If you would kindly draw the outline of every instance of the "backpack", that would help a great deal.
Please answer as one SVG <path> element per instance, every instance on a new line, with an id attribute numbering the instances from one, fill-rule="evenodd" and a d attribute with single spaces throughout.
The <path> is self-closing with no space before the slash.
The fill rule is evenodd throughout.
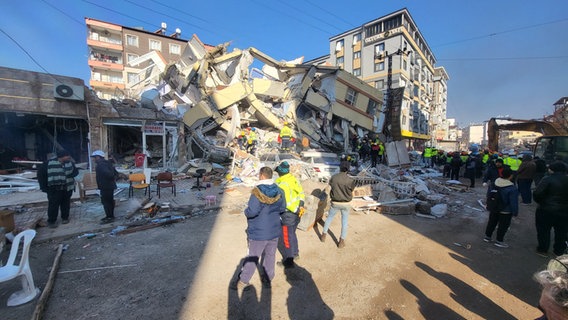
<path id="1" fill-rule="evenodd" d="M 48 179 L 47 174 L 48 162 L 46 159 L 39 167 L 37 173 L 37 178 L 41 192 L 47 192 L 48 188 Z"/>
<path id="2" fill-rule="evenodd" d="M 496 187 L 491 189 L 487 197 L 487 202 L 486 209 L 490 212 L 500 212 L 504 207 L 503 201 L 501 195 L 500 188 Z"/>

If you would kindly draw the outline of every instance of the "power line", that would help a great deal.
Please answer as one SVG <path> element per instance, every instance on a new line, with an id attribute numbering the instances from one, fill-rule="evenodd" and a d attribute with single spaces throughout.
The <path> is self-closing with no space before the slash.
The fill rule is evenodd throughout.
<path id="1" fill-rule="evenodd" d="M 308 0 L 306 0 L 304 1 L 319 9 L 336 18 L 350 26 L 354 28 L 357 25 L 355 25 L 332 12 Z"/>
<path id="2" fill-rule="evenodd" d="M 153 2 L 164 7 L 177 11 L 184 14 L 201 21 L 205 23 L 211 23 L 210 21 L 202 19 L 202 18 L 191 14 L 174 7 L 170 6 L 167 5 L 155 0 L 150 0 Z"/>
<path id="3" fill-rule="evenodd" d="M 16 40 L 1 28 L 0 27 L 0 32 L 2 33 L 18 46 L 33 62 L 47 74 L 56 81 L 60 84 L 64 84 L 63 82 L 56 77 L 40 64 L 23 46 Z M 74 93 L 73 93 L 74 96 L 80 98 Z"/>
<path id="4" fill-rule="evenodd" d="M 343 30 L 341 29 L 335 25 L 331 24 L 324 20 L 318 17 L 311 14 L 309 14 L 307 10 L 302 10 L 289 4 L 282 0 L 277 0 L 281 3 L 297 11 L 310 17 L 311 18 L 321 22 L 341 32 Z"/>
<path id="5" fill-rule="evenodd" d="M 276 9 L 270 7 L 265 4 L 266 3 L 255 1 L 257 0 L 249 0 L 257 5 L 261 5 L 269 9 L 277 12 L 282 15 L 285 15 L 299 22 L 312 28 L 320 31 L 326 34 L 329 34 L 329 32 L 317 26 L 304 21 L 301 19 L 297 18 L 297 17 L 287 13 L 284 11 L 280 11 Z"/>
<path id="6" fill-rule="evenodd" d="M 533 60 L 556 59 L 564 59 L 568 58 L 568 56 L 541 56 L 539 57 L 496 57 L 490 58 L 492 57 L 484 58 L 456 58 L 438 59 L 438 61 L 501 61 L 524 60 Z"/>
<path id="7" fill-rule="evenodd" d="M 507 30 L 492 33 L 473 37 L 441 44 L 433 46 L 431 47 L 440 47 L 459 43 L 486 38 L 508 33 L 529 29 L 538 27 L 546 25 L 559 23 L 563 22 L 568 21 L 568 17 L 564 19 L 556 20 L 548 22 L 519 27 Z"/>
<path id="8" fill-rule="evenodd" d="M 2 29 L 0 27 L 0 32 L 1 32 L 19 47 L 35 64 L 47 73 L 49 74 L 49 71 L 46 70 L 30 53 L 17 41 L 11 36 Z"/>
<path id="9" fill-rule="evenodd" d="M 55 10 L 61 13 L 69 18 L 75 22 L 76 22 L 82 26 L 84 26 L 84 22 L 78 20 L 51 4 L 44 0 L 40 0 Z"/>
<path id="10" fill-rule="evenodd" d="M 154 10 L 156 9 L 146 7 L 135 2 L 130 0 L 123 0 L 126 2 L 130 3 L 134 5 L 152 12 L 160 14 L 164 16 L 172 19 L 186 24 L 193 27 L 209 33 L 214 34 L 222 36 L 214 31 L 203 28 L 199 26 L 179 19 L 170 15 Z"/>

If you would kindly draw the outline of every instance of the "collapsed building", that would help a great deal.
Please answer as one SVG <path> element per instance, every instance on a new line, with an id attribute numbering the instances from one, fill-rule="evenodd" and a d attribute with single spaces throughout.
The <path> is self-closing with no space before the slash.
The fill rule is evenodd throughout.
<path id="1" fill-rule="evenodd" d="M 189 136 L 188 154 L 200 153 L 217 156 L 224 154 L 221 148 L 226 148 L 242 127 L 251 126 L 272 130 L 279 130 L 284 122 L 292 123 L 299 137 L 308 137 L 310 147 L 343 152 L 349 150 L 349 139 L 352 134 L 362 135 L 377 131 L 381 119 L 382 93 L 350 74 L 336 67 L 326 67 L 301 64 L 301 59 L 289 62 L 276 60 L 254 48 L 228 52 L 226 43 L 209 50 L 196 37 L 192 37 L 180 61 L 164 67 L 160 84 L 147 88 L 142 94 L 142 106 L 180 116 Z M 260 68 L 252 68 L 256 59 L 265 64 Z"/>
<path id="2" fill-rule="evenodd" d="M 196 37 L 192 37 L 178 62 L 168 64 L 160 63 L 159 52 L 154 51 L 128 63 L 133 64 L 147 64 L 152 66 L 151 71 L 139 75 L 137 87 L 141 99 L 101 100 L 85 87 L 81 79 L 5 68 L 0 69 L 4 94 L 0 95 L 0 114 L 4 119 L 3 136 L 10 137 L 5 143 L 15 157 L 27 160 L 44 160 L 47 153 L 67 148 L 77 161 L 88 161 L 89 150 L 102 149 L 119 161 L 133 161 L 136 154 L 143 154 L 147 156 L 144 166 L 177 167 L 194 158 L 208 158 L 219 162 L 231 157 L 230 143 L 243 127 L 254 127 L 277 132 L 285 121 L 289 122 L 299 138 L 307 138 L 310 147 L 341 152 L 349 151 L 349 138 L 354 134 L 359 136 L 382 131 L 379 125 L 384 122 L 382 92 L 339 68 L 302 64 L 302 58 L 291 61 L 279 61 L 254 48 L 228 50 L 228 43 L 211 48 L 206 46 Z M 47 120 L 52 120 L 48 129 L 44 124 Z M 6 126 L 14 122 L 14 127 Z"/>

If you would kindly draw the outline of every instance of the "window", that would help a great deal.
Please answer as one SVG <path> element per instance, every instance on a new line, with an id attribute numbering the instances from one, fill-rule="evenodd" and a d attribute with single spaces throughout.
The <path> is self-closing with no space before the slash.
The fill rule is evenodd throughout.
<path id="1" fill-rule="evenodd" d="M 127 45 L 132 46 L 138 47 L 139 46 L 138 41 L 138 36 L 130 35 L 126 35 L 126 41 Z"/>
<path id="2" fill-rule="evenodd" d="M 336 42 L 336 47 L 335 51 L 338 52 L 342 51 L 344 46 L 344 40 L 340 40 Z"/>
<path id="3" fill-rule="evenodd" d="M 353 69 L 353 75 L 356 76 L 361 76 L 361 69 L 359 68 L 355 69 Z"/>
<path id="4" fill-rule="evenodd" d="M 150 50 L 154 50 L 161 51 L 161 41 L 156 40 L 152 39 L 149 39 L 149 48 Z"/>
<path id="5" fill-rule="evenodd" d="M 353 45 L 358 44 L 360 41 L 361 43 L 361 35 L 362 34 L 358 33 L 354 35 L 353 38 Z"/>
<path id="6" fill-rule="evenodd" d="M 407 70 L 407 60 L 405 59 L 404 58 L 402 64 L 404 65 L 402 66 L 403 70 Z"/>
<path id="7" fill-rule="evenodd" d="M 135 54 L 128 53 L 127 56 L 127 61 L 128 63 L 135 59 L 137 59 L 139 56 Z"/>
<path id="8" fill-rule="evenodd" d="M 139 81 L 139 77 L 138 74 L 128 72 L 130 73 L 127 73 L 128 80 L 128 84 L 131 85 L 133 85 Z"/>
<path id="9" fill-rule="evenodd" d="M 345 102 L 350 105 L 355 105 L 357 96 L 357 92 L 354 90 L 348 87 L 345 99 Z"/>
<path id="10" fill-rule="evenodd" d="M 361 57 L 361 51 L 358 51 L 353 53 L 353 57 L 354 61 L 356 59 L 360 59 Z"/>
<path id="11" fill-rule="evenodd" d="M 384 42 L 382 43 L 378 43 L 380 44 L 375 45 L 375 51 L 374 49 L 376 59 L 379 58 L 380 55 L 384 54 L 385 49 L 385 45 Z"/>
<path id="12" fill-rule="evenodd" d="M 379 22 L 371 26 L 365 28 L 366 37 L 369 37 L 377 34 L 381 32 L 382 32 L 381 23 L 382 22 Z"/>
<path id="13" fill-rule="evenodd" d="M 169 50 L 170 54 L 180 55 L 181 53 L 181 46 L 178 44 L 169 44 Z"/>
<path id="14" fill-rule="evenodd" d="M 375 88 L 378 89 L 383 89 L 384 87 L 384 80 L 382 79 L 375 82 Z"/>
<path id="15" fill-rule="evenodd" d="M 343 65 L 344 61 L 344 57 L 338 57 L 337 60 L 337 65 Z"/>
<path id="16" fill-rule="evenodd" d="M 377 107 L 378 103 L 375 101 L 371 99 L 369 99 L 369 100 L 366 112 L 370 115 L 375 115 L 377 111 Z"/>
<path id="17" fill-rule="evenodd" d="M 385 69 L 385 65 L 384 62 L 378 62 L 380 63 L 375 63 L 374 68 L 374 70 L 375 72 L 382 71 Z"/>

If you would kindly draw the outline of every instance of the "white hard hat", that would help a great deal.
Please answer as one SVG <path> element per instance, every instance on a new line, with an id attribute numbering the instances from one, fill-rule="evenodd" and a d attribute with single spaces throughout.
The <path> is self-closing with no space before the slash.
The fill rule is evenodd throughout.
<path id="1" fill-rule="evenodd" d="M 104 158 L 105 157 L 105 153 L 101 150 L 97 150 L 93 152 L 91 156 L 92 157 L 99 156 Z"/>

